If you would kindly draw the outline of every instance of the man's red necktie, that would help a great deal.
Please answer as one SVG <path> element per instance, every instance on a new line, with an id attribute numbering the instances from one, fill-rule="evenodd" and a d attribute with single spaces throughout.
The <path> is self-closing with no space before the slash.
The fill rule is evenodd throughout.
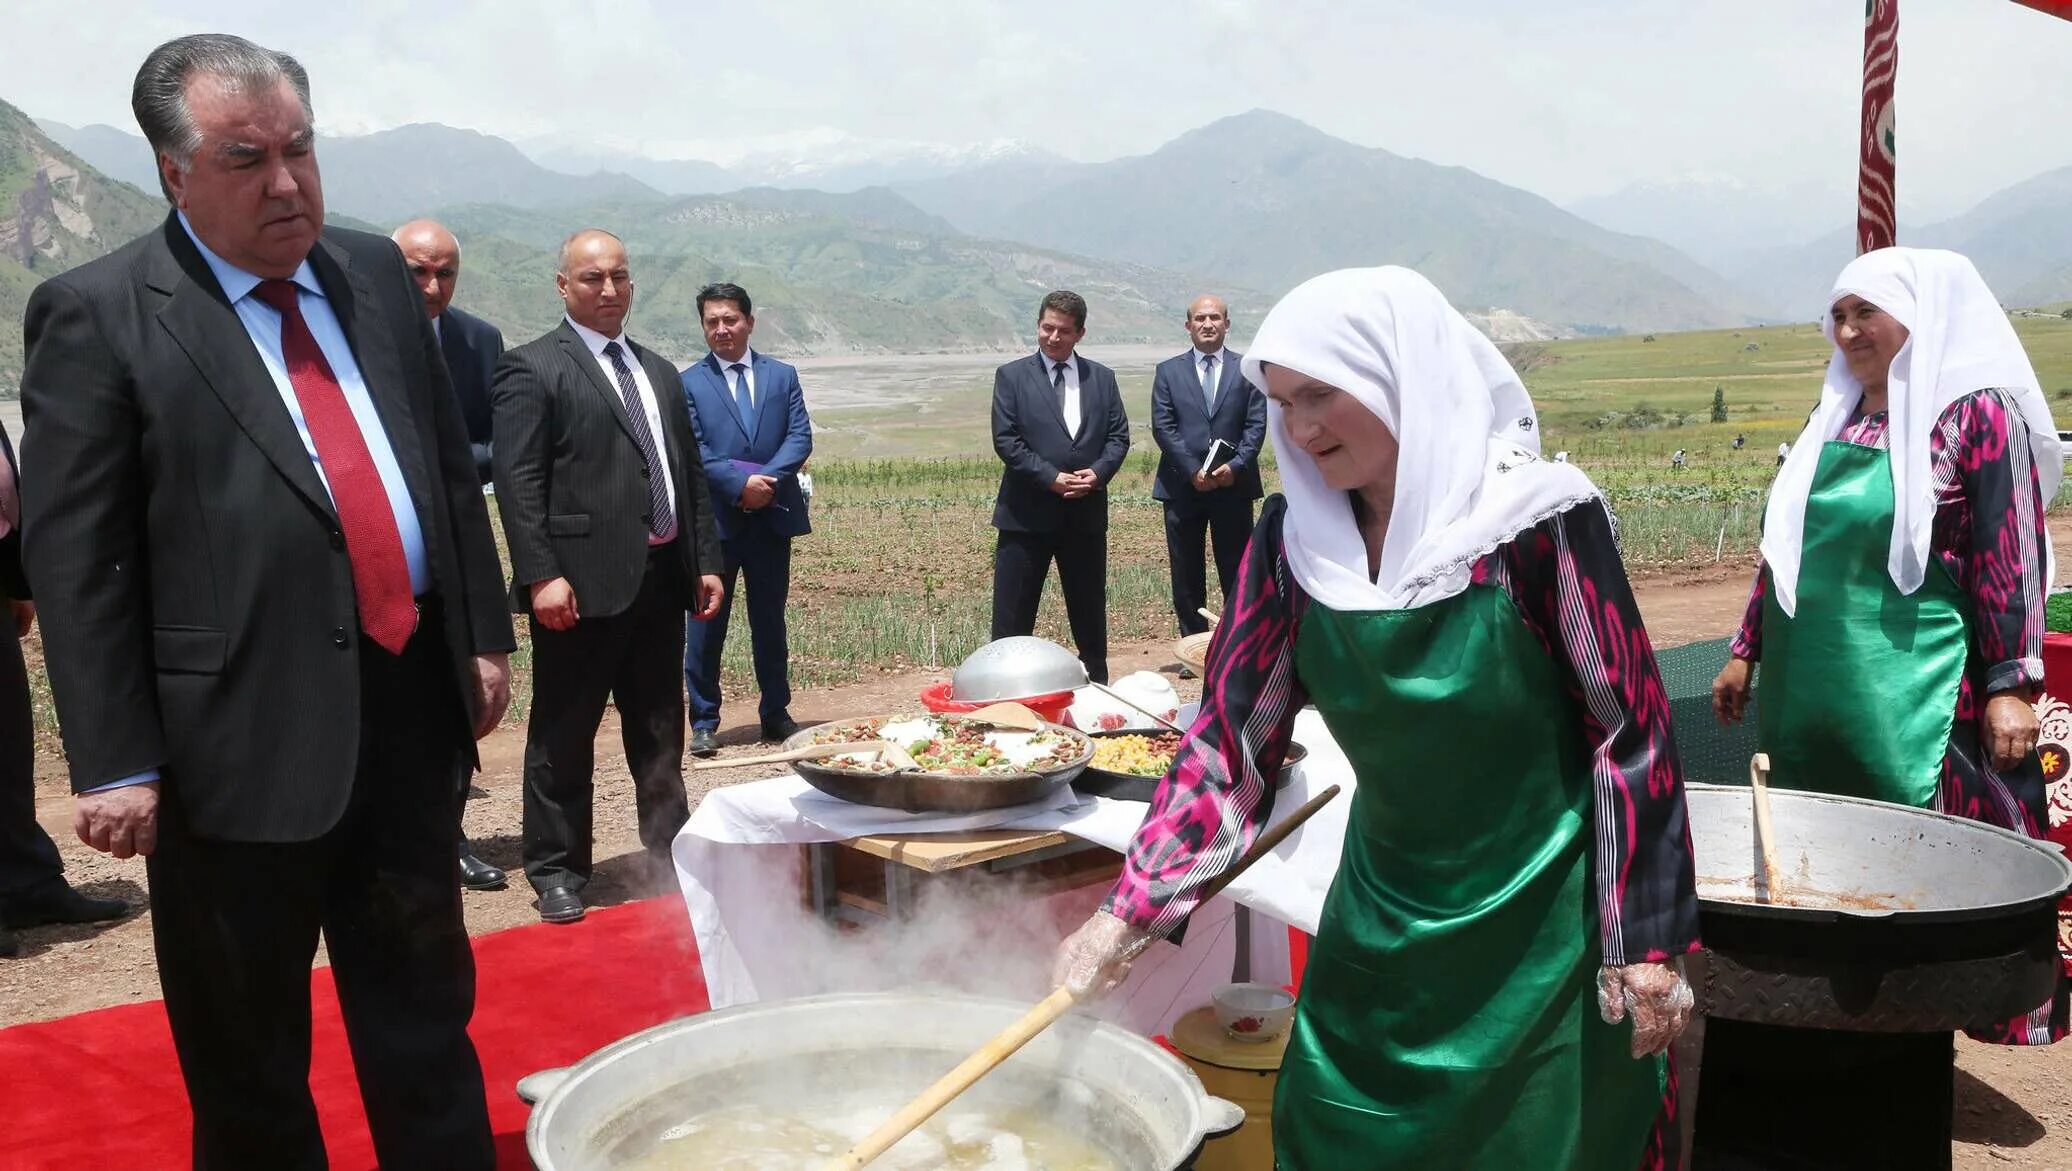
<path id="1" fill-rule="evenodd" d="M 390 501 L 366 440 L 332 370 L 300 311 L 297 286 L 286 280 L 269 280 L 259 283 L 254 293 L 282 314 L 282 345 L 287 372 L 336 509 L 351 567 L 361 627 L 375 643 L 393 654 L 401 654 L 416 626 L 417 616 L 403 543 Z"/>

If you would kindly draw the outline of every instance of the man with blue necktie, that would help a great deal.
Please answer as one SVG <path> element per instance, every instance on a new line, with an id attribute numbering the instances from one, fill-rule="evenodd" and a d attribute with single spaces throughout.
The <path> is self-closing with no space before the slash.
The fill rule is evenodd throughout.
<path id="1" fill-rule="evenodd" d="M 684 667 L 690 701 L 691 753 L 714 754 L 721 707 L 720 673 L 737 572 L 745 588 L 763 740 L 783 740 L 799 730 L 790 713 L 786 619 L 792 540 L 811 531 L 798 473 L 812 451 L 812 430 L 796 368 L 750 349 L 754 320 L 749 293 L 736 284 L 716 282 L 699 291 L 697 301 L 710 353 L 681 374 L 721 536 L 725 595 L 718 614 L 709 621 L 688 623 Z"/>
<path id="2" fill-rule="evenodd" d="M 1263 495 L 1257 461 L 1266 434 L 1266 397 L 1242 376 L 1242 354 L 1227 348 L 1228 310 L 1222 298 L 1204 295 L 1190 305 L 1185 323 L 1193 346 L 1157 366 L 1152 393 L 1153 434 L 1161 453 L 1152 495 L 1163 503 L 1174 607 L 1182 635 L 1207 631 L 1204 536 L 1213 548 L 1218 578 L 1227 604 L 1252 527 L 1254 502 Z"/>

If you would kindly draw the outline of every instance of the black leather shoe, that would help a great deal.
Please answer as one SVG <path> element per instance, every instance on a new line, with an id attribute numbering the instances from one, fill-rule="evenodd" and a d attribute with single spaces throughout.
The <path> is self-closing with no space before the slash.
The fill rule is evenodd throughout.
<path id="1" fill-rule="evenodd" d="M 464 889 L 478 891 L 503 890 L 507 885 L 507 875 L 502 869 L 485 863 L 475 855 L 467 842 L 462 841 L 458 858 L 460 884 Z"/>
<path id="2" fill-rule="evenodd" d="M 714 755 L 719 749 L 714 729 L 698 728 L 692 731 L 688 746 L 689 752 L 694 755 L 708 757 Z"/>
<path id="3" fill-rule="evenodd" d="M 20 953 L 21 947 L 18 937 L 5 926 L 0 926 L 0 958 L 13 957 Z"/>
<path id="4" fill-rule="evenodd" d="M 9 928 L 22 929 L 51 924 L 79 924 L 116 920 L 130 912 L 130 905 L 122 900 L 97 898 L 83 895 L 61 879 L 46 884 L 27 894 L 12 897 L 0 904 L 0 918 Z"/>
<path id="5" fill-rule="evenodd" d="M 765 742 L 781 742 L 788 739 L 800 730 L 800 725 L 787 715 L 772 721 L 764 721 L 761 726 L 761 737 Z"/>
<path id="6" fill-rule="evenodd" d="M 585 908 L 577 892 L 567 886 L 554 886 L 541 893 L 538 898 L 537 904 L 541 919 L 546 923 L 565 924 L 580 921 L 586 914 Z"/>

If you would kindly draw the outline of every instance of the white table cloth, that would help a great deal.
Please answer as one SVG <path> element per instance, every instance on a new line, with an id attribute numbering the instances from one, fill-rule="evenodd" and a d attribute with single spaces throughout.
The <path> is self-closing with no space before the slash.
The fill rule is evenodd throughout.
<path id="1" fill-rule="evenodd" d="M 827 992 L 934 986 L 1032 1001 L 1048 992 L 1050 962 L 1057 942 L 1095 908 L 1107 892 L 1098 886 L 1034 899 L 1018 895 L 1010 873 L 970 893 L 922 895 L 911 920 L 843 932 L 829 925 L 804 904 L 801 845 L 875 835 L 1009 830 L 1056 830 L 1115 851 L 1123 851 L 1148 809 L 1143 803 L 1081 797 L 1065 788 L 1043 803 L 970 815 L 913 814 L 852 804 L 822 794 L 794 775 L 716 789 L 705 797 L 673 844 L 674 858 L 713 1008 Z M 1313 710 L 1299 714 L 1294 735 L 1310 752 L 1276 800 L 1276 819 L 1333 782 L 1345 791 L 1192 918 L 1182 947 L 1159 943 L 1134 966 L 1125 984 L 1096 1010 L 1145 1034 L 1166 1031 L 1183 1013 L 1207 1003 L 1210 990 L 1230 980 L 1236 949 L 1235 904 L 1252 907 L 1251 978 L 1276 985 L 1289 981 L 1287 924 L 1312 934 L 1338 861 L 1353 785 L 1351 769 Z"/>

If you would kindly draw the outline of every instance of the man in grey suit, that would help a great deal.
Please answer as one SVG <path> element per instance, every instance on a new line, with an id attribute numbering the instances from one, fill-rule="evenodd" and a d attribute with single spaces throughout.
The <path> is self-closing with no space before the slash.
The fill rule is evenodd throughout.
<path id="1" fill-rule="evenodd" d="M 502 334 L 494 326 L 451 306 L 460 273 L 460 245 L 451 232 L 435 220 L 417 219 L 400 226 L 391 237 L 401 251 L 412 278 L 423 297 L 425 311 L 437 337 L 469 438 L 479 478 L 485 484 L 491 479 L 491 420 L 489 394 L 493 369 L 503 350 Z M 508 881 L 504 871 L 478 858 L 463 831 L 458 843 L 459 880 L 465 889 L 485 891 L 502 889 Z M 470 789 L 472 771 L 463 769 L 456 782 L 464 794 Z"/>
<path id="2" fill-rule="evenodd" d="M 1069 622 L 1081 661 L 1094 682 L 1108 682 L 1105 588 L 1108 483 L 1120 469 L 1130 446 L 1128 422 L 1112 370 L 1075 354 L 1085 331 L 1087 303 L 1075 293 L 1062 290 L 1049 293 L 1041 304 L 1037 326 L 1039 353 L 1001 366 L 996 373 L 991 409 L 995 451 L 1005 464 L 992 517 L 997 533 L 991 638 L 1033 633 L 1043 583 L 1055 559 Z"/>
<path id="3" fill-rule="evenodd" d="M 1223 299 L 1202 295 L 1189 306 L 1186 322 L 1192 348 L 1158 365 L 1154 377 L 1151 406 L 1153 435 L 1161 451 L 1152 496 L 1163 503 L 1174 607 L 1183 636 L 1207 630 L 1204 537 L 1209 537 L 1224 600 L 1230 599 L 1253 522 L 1253 502 L 1263 495 L 1257 461 L 1267 427 L 1265 396 L 1241 375 L 1242 353 L 1227 349 L 1228 311 Z M 1214 467 L 1204 466 L 1212 448 L 1220 455 Z"/>
<path id="4" fill-rule="evenodd" d="M 513 638 L 492 533 L 444 365 L 398 251 L 387 238 L 326 227 L 307 75 L 293 58 L 227 35 L 182 37 L 154 49 L 138 71 L 131 101 L 175 213 L 135 242 L 36 286 L 25 313 L 23 536 L 76 798 L 75 829 L 88 844 L 121 857 L 146 854 L 160 985 L 193 1112 L 192 1160 L 198 1168 L 320 1168 L 327 1157 L 309 1087 L 310 968 L 320 937 L 327 947 L 377 1158 L 383 1166 L 489 1169 L 495 1161 L 481 1069 L 467 1033 L 475 976 L 452 867 L 460 810 L 454 770 L 503 713 Z"/>
<path id="5" fill-rule="evenodd" d="M 543 921 L 568 924 L 584 917 L 581 889 L 591 880 L 593 744 L 607 700 L 615 702 L 635 791 L 640 837 L 658 874 L 668 870 L 670 844 L 689 815 L 682 768 L 684 745 L 684 611 L 708 620 L 720 609 L 722 559 L 709 492 L 690 415 L 673 365 L 624 335 L 634 289 L 624 245 L 609 232 L 586 228 L 563 244 L 556 281 L 567 314 L 561 326 L 503 356 L 493 387 L 495 485 L 513 569 L 512 605 L 530 616 L 534 674 L 524 759 L 523 857 Z"/>

